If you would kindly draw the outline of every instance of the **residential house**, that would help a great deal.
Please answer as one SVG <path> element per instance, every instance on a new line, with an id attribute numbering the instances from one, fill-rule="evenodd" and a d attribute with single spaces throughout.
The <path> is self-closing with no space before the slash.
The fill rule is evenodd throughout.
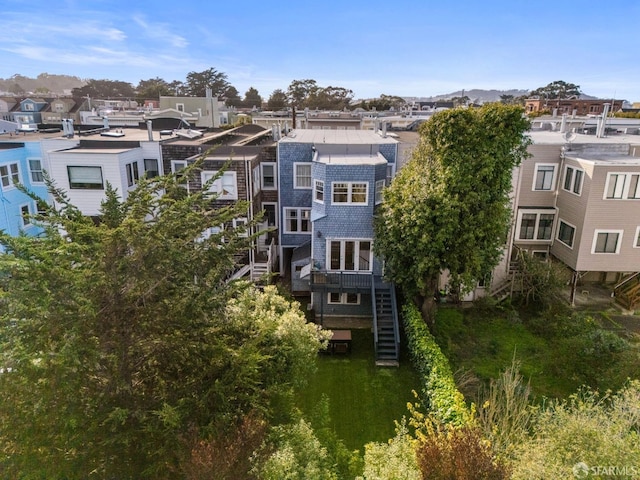
<path id="1" fill-rule="evenodd" d="M 19 109 L 15 107 L 10 114 L 10 120 L 18 124 L 23 129 L 36 129 L 38 125 L 42 123 L 42 110 L 48 105 L 47 101 L 41 98 L 26 98 L 19 102 Z"/>
<path id="2" fill-rule="evenodd" d="M 219 103 L 217 98 L 210 95 L 204 97 L 188 97 L 166 96 L 160 96 L 159 106 L 160 112 L 152 114 L 155 115 L 162 114 L 161 111 L 176 111 L 179 115 L 190 116 L 194 125 L 198 127 L 214 128 L 218 128 L 221 124 Z M 150 115 L 147 115 L 148 119 L 152 119 Z"/>
<path id="3" fill-rule="evenodd" d="M 17 188 L 17 184 L 21 184 L 28 190 L 43 198 L 47 199 L 47 192 L 43 179 L 43 159 L 40 142 L 3 141 L 0 145 L 0 230 L 14 236 L 23 233 L 27 235 L 39 235 L 42 231 L 29 216 L 38 214 L 38 206 L 32 198 Z"/>
<path id="4" fill-rule="evenodd" d="M 640 161 L 640 138 L 636 135 L 620 134 L 601 137 L 579 133 L 567 134 L 544 131 L 532 131 L 533 142 L 529 150 L 531 154 L 514 172 L 513 207 L 513 225 L 504 263 L 494 272 L 493 293 L 500 292 L 518 274 L 509 269 L 509 263 L 520 253 L 525 251 L 542 259 L 551 257 L 565 265 L 571 274 L 572 302 L 579 286 L 597 283 L 609 285 L 614 293 L 630 309 L 640 304 Z"/>
<path id="5" fill-rule="evenodd" d="M 358 130 L 314 130 L 300 129 L 292 131 L 278 142 L 279 200 L 281 274 L 290 279 L 293 291 L 298 294 L 307 293 L 311 298 L 310 307 L 314 310 L 317 321 L 325 326 L 346 318 L 369 319 L 373 327 L 378 361 L 398 361 L 398 329 L 394 287 L 383 280 L 382 264 L 373 253 L 373 220 L 376 208 L 382 201 L 382 191 L 395 174 L 399 142 L 381 132 Z"/>
<path id="6" fill-rule="evenodd" d="M 61 125 L 63 120 L 70 119 L 77 125 L 81 125 L 81 116 L 79 112 L 88 109 L 88 104 L 87 99 L 83 98 L 60 97 L 52 99 L 45 108 L 41 111 L 42 123 L 46 125 Z"/>
<path id="7" fill-rule="evenodd" d="M 604 99 L 582 99 L 578 98 L 560 99 L 528 98 L 525 102 L 525 110 L 527 113 L 547 111 L 551 112 L 555 111 L 557 115 L 564 113 L 575 116 L 598 115 L 603 114 L 605 102 L 611 104 L 611 111 L 614 112 L 621 110 L 623 104 L 623 100 Z"/>

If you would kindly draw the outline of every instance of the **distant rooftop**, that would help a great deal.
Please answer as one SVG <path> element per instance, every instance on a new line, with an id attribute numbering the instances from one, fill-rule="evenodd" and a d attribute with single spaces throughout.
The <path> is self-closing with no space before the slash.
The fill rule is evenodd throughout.
<path id="1" fill-rule="evenodd" d="M 368 165 L 385 164 L 388 162 L 379 152 L 374 155 L 348 154 L 318 154 L 316 159 L 319 163 L 337 165 Z"/>
<path id="2" fill-rule="evenodd" d="M 628 134 L 610 134 L 604 137 L 600 138 L 595 135 L 590 135 L 579 133 L 575 133 L 575 137 L 570 143 L 565 139 L 564 134 L 558 131 L 530 131 L 528 134 L 535 144 L 548 145 L 565 145 L 569 143 L 574 144 L 640 144 L 640 135 Z"/>
<path id="3" fill-rule="evenodd" d="M 340 145 L 345 144 L 394 144 L 399 142 L 390 136 L 384 137 L 379 133 L 375 133 L 370 130 L 331 130 L 309 129 L 297 129 L 289 132 L 287 136 L 283 136 L 280 141 L 284 143 L 297 143 L 336 144 Z"/>

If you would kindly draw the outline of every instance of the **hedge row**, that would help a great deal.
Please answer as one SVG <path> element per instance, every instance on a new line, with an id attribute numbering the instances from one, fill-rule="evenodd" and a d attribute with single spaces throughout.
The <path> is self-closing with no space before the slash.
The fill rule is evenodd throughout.
<path id="1" fill-rule="evenodd" d="M 470 419 L 471 415 L 462 395 L 456 386 L 448 360 L 442 352 L 424 321 L 418 309 L 412 304 L 406 304 L 403 309 L 403 318 L 410 351 L 415 367 L 421 376 L 422 390 L 422 400 L 426 405 L 427 409 L 440 421 L 458 426 L 466 424 Z"/>

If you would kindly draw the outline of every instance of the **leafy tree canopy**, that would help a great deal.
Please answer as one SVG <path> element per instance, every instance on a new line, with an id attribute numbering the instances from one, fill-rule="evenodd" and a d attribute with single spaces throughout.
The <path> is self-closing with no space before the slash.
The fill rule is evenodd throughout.
<path id="1" fill-rule="evenodd" d="M 402 97 L 390 95 L 382 94 L 378 98 L 360 102 L 357 106 L 363 108 L 367 110 L 371 110 L 384 111 L 393 109 L 398 110 L 405 105 L 406 105 L 406 101 Z"/>
<path id="2" fill-rule="evenodd" d="M 238 91 L 235 87 L 229 85 L 224 93 L 225 105 L 229 106 L 238 107 L 242 106 L 243 103 Z"/>
<path id="3" fill-rule="evenodd" d="M 7 478 L 83 479 L 90 478 L 184 478 L 182 468 L 196 446 L 234 433 L 237 424 L 250 413 L 268 419 L 274 410 L 273 399 L 281 399 L 308 376 L 323 337 L 315 325 L 307 324 L 300 309 L 267 287 L 263 292 L 244 284 L 226 282 L 236 254 L 250 245 L 243 228 L 202 236 L 203 230 L 231 224 L 233 218 L 246 215 L 246 203 L 212 209 L 213 193 L 187 193 L 180 182 L 198 172 L 198 164 L 176 175 L 142 180 L 123 202 L 109 185 L 98 223 L 82 215 L 63 192 L 48 183 L 57 204 L 36 220 L 44 224 L 46 235 L 38 237 L 0 235 L 6 253 L 0 256 L 0 330 L 0 378 L 0 469 Z"/>
<path id="4" fill-rule="evenodd" d="M 580 96 L 582 93 L 580 86 L 560 80 L 561 81 L 554 81 L 543 87 L 538 88 L 530 92 L 529 96 L 539 96 L 540 98 L 549 100 L 554 99 L 566 99 L 575 96 Z"/>
<path id="5" fill-rule="evenodd" d="M 523 108 L 495 103 L 476 109 L 457 108 L 437 113 L 420 126 L 420 139 L 412 158 L 384 192 L 384 200 L 375 223 L 375 249 L 385 258 L 387 270 L 393 279 L 406 293 L 421 302 L 424 317 L 433 318 L 433 298 L 439 276 L 444 271 L 451 273 L 450 284 L 454 290 L 469 288 L 491 271 L 500 259 L 510 221 L 509 195 L 512 169 L 527 155 L 529 121 L 523 117 Z"/>
<path id="6" fill-rule="evenodd" d="M 280 110 L 286 108 L 288 104 L 287 94 L 281 89 L 277 89 L 272 92 L 267 102 L 267 108 L 270 110 Z"/>
<path id="7" fill-rule="evenodd" d="M 207 88 L 212 88 L 212 96 L 222 97 L 226 96 L 227 89 L 231 86 L 225 73 L 220 72 L 213 68 L 210 68 L 201 72 L 188 72 L 184 86 L 184 93 L 186 96 L 205 97 Z"/>
<path id="8" fill-rule="evenodd" d="M 170 83 L 168 83 L 162 78 L 157 77 L 146 80 L 140 80 L 136 88 L 137 97 L 142 100 L 149 99 L 159 99 L 160 96 L 169 96 L 175 94 L 175 90 Z"/>
<path id="9" fill-rule="evenodd" d="M 90 79 L 84 86 L 72 89 L 72 95 L 75 97 L 84 97 L 88 96 L 92 98 L 132 98 L 136 95 L 132 85 L 128 82 L 108 80 L 104 79 L 100 80 Z"/>
<path id="10" fill-rule="evenodd" d="M 243 102 L 246 108 L 251 108 L 255 107 L 261 109 L 263 100 L 258 91 L 258 90 L 251 86 L 245 93 Z"/>
<path id="11" fill-rule="evenodd" d="M 306 79 L 304 80 L 294 80 L 289 86 L 287 92 L 289 103 L 299 109 L 305 108 L 335 110 L 341 110 L 349 107 L 353 96 L 353 91 L 345 88 L 336 86 L 320 87 L 314 79 Z"/>

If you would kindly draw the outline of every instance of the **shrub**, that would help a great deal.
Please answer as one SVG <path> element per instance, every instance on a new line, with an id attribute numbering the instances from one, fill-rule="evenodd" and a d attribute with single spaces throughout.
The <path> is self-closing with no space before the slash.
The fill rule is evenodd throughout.
<path id="1" fill-rule="evenodd" d="M 421 398 L 426 404 L 426 408 L 441 422 L 460 426 L 470 422 L 471 414 L 464 400 L 463 396 L 458 390 L 448 361 L 440 349 L 425 323 L 418 309 L 412 304 L 406 304 L 403 311 L 403 318 L 410 352 L 416 369 L 420 374 L 422 386 Z"/>

